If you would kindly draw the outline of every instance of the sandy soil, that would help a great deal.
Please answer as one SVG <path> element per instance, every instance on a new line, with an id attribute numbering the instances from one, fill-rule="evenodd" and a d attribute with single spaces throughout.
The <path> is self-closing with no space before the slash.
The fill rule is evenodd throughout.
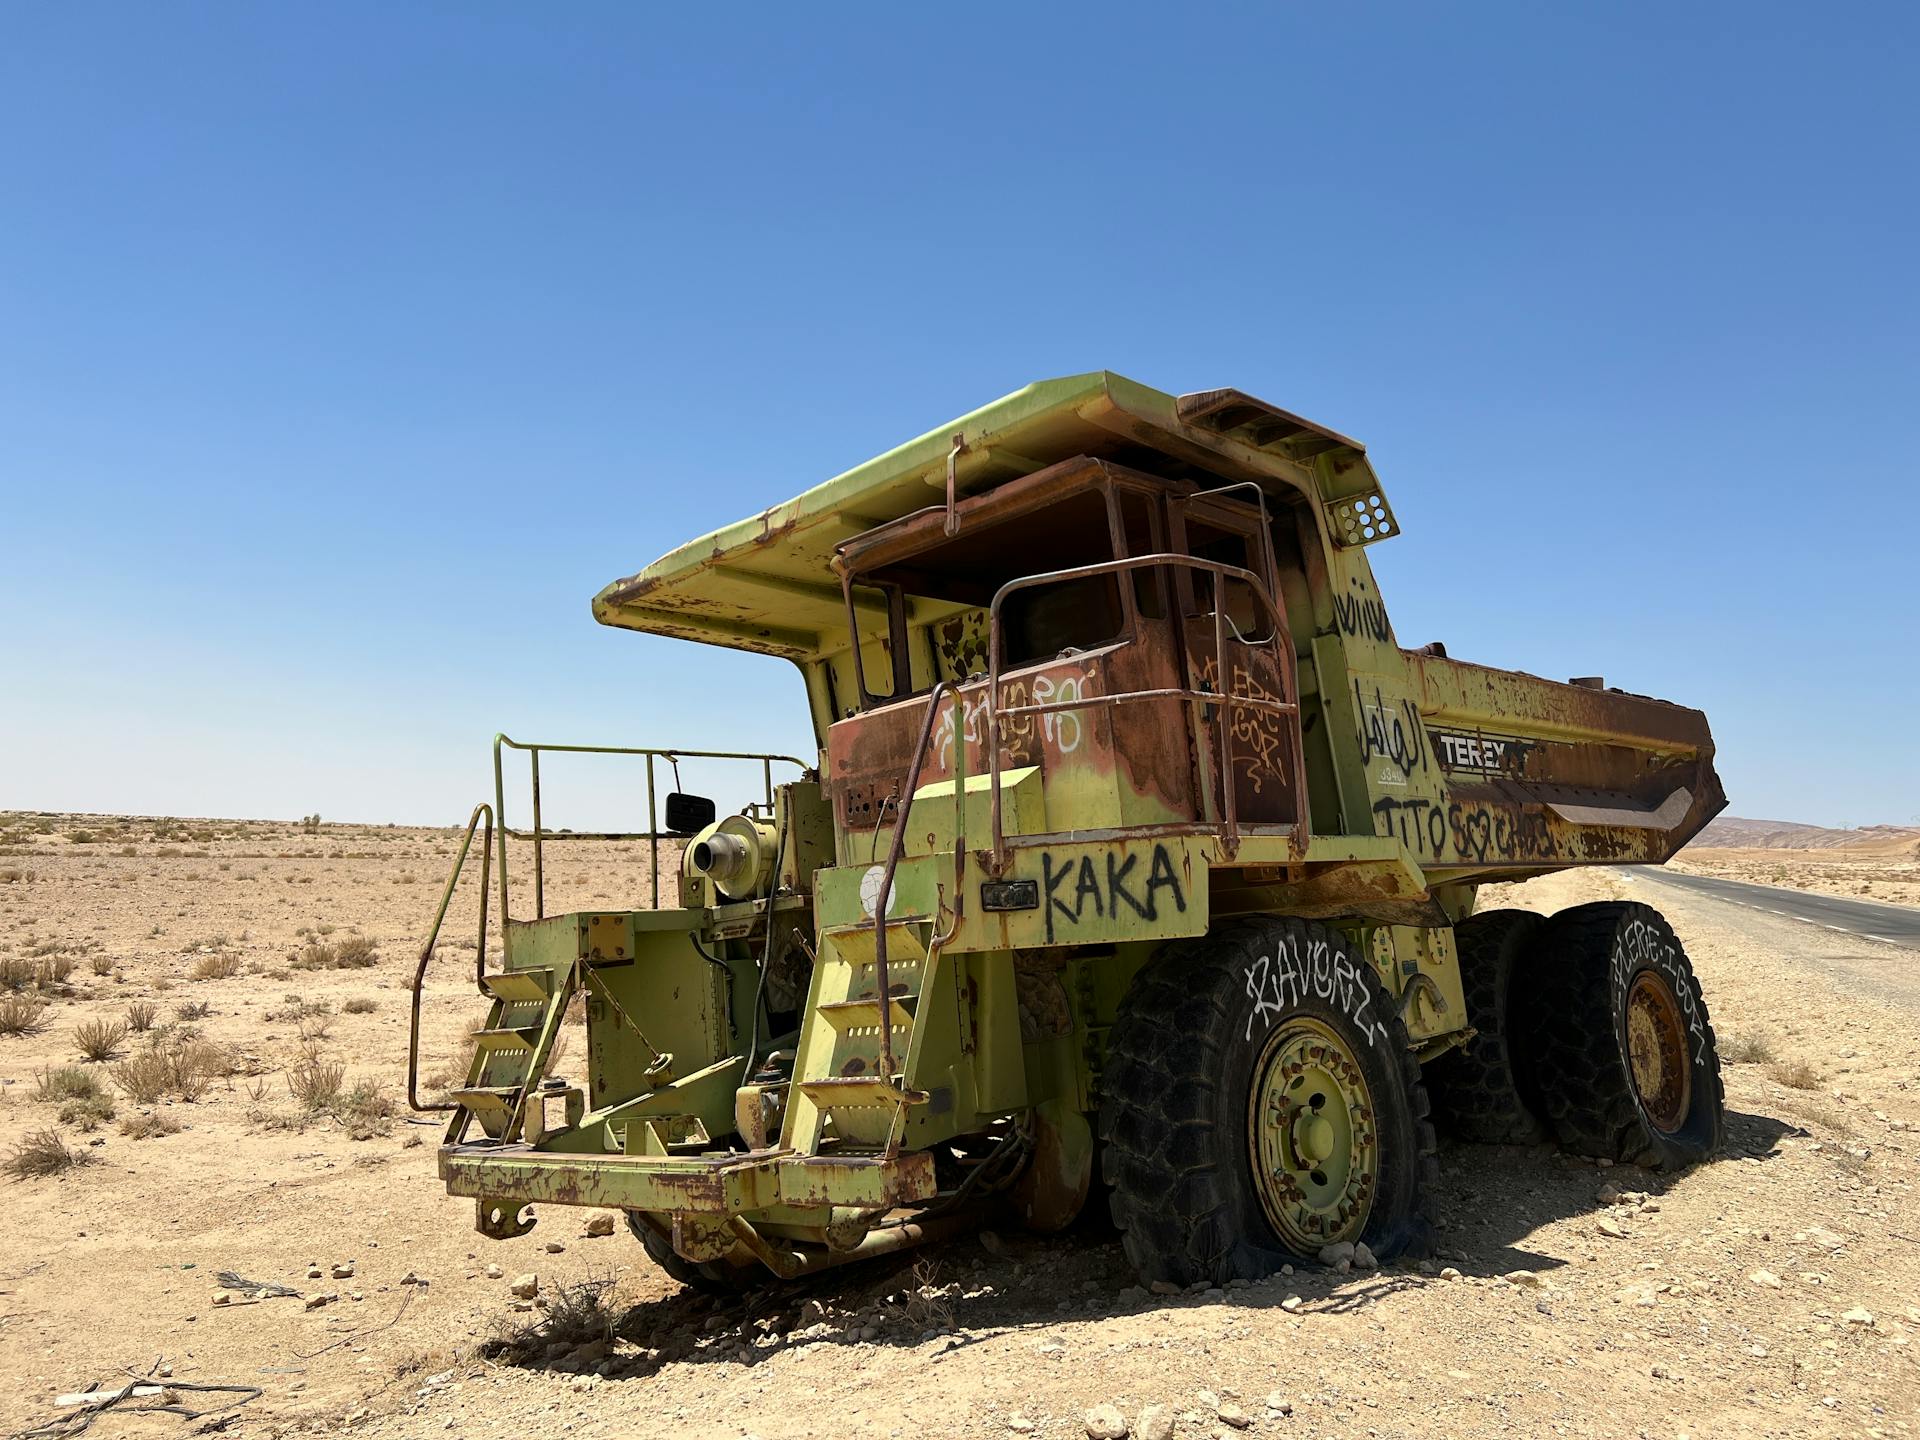
<path id="1" fill-rule="evenodd" d="M 0 963 L 72 960 L 32 1035 L 0 1037 L 0 1146 L 51 1126 L 92 1163 L 4 1185 L 14 1218 L 0 1244 L 0 1426 L 13 1431 L 48 1418 L 55 1394 L 168 1366 L 175 1381 L 260 1386 L 226 1433 L 470 1434 L 499 1429 L 595 1436 L 1082 1436 L 1088 1407 L 1111 1403 L 1139 1430 L 1146 1406 L 1169 1406 L 1179 1436 L 1209 1436 L 1244 1417 L 1249 1435 L 1904 1435 L 1914 1421 L 1920 1294 L 1920 1204 L 1914 1196 L 1920 1013 L 1826 977 L 1817 947 L 1848 941 L 1693 897 L 1660 895 L 1702 974 L 1727 1061 L 1730 1141 L 1717 1161 L 1677 1177 L 1607 1169 L 1542 1151 L 1447 1145 L 1434 1207 L 1444 1252 L 1432 1261 L 1343 1276 L 1313 1271 L 1242 1289 L 1163 1297 L 1136 1289 L 1111 1236 L 1091 1222 L 1061 1242 L 990 1231 L 889 1268 L 840 1271 L 800 1290 L 718 1305 L 680 1291 L 624 1235 L 588 1238 L 589 1212 L 550 1211 L 526 1238 L 490 1243 L 433 1179 L 435 1129 L 372 1113 L 402 1095 L 409 976 L 457 837 L 445 831 L 212 823 L 0 817 Z M 117 1114 L 89 1133 L 34 1096 L 38 1073 L 78 1061 L 76 1028 L 152 1004 L 157 1020 L 231 1050 L 235 1070 L 196 1101 L 137 1106 L 110 1080 Z M 542 1317 L 512 1311 L 509 1282 L 534 1271 L 549 1301 L 597 1280 L 619 1331 L 603 1346 L 537 1341 L 501 1358 L 485 1342 Z M 429 983 L 424 1070 L 444 1085 L 482 1008 L 459 974 L 473 959 L 471 881 L 457 899 L 449 949 Z M 552 903 L 631 904 L 645 868 L 585 846 L 553 862 Z M 304 1111 L 288 1088 L 308 1050 L 370 1086 L 348 1122 Z M 1545 879 L 1490 900 L 1544 909 L 1636 891 L 1630 877 L 1601 872 Z M 220 1270 L 335 1300 L 214 1304 Z M 359 933 L 378 947 L 368 968 L 297 969 L 304 950 Z M 120 1408 L 99 1420 L 94 1436 L 190 1434 L 195 1422 Z M 119 1127 L 150 1113 L 181 1122 L 177 1133 L 134 1139 Z"/>
<path id="2" fill-rule="evenodd" d="M 1705 875 L 1888 903 L 1920 906 L 1920 855 L 1910 843 L 1894 847 L 1871 846 L 1821 849 L 1686 847 L 1673 863 L 1674 868 Z"/>

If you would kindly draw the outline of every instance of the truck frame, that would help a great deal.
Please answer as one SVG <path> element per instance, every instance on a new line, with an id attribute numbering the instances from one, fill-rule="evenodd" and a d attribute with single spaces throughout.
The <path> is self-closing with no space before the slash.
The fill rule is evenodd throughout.
<path id="1" fill-rule="evenodd" d="M 763 798 L 736 816 L 677 790 L 656 810 L 660 765 L 707 751 L 494 743 L 494 801 L 475 807 L 418 964 L 410 1058 L 410 1103 L 450 1112 L 438 1174 L 496 1239 L 526 1233 L 542 1204 L 616 1207 L 657 1262 L 687 1283 L 724 1289 L 789 1277 L 957 1232 L 997 1209 L 1042 1232 L 1066 1227 L 1102 1189 L 1141 1276 L 1180 1283 L 1248 1277 L 1363 1243 L 1383 1259 L 1423 1243 L 1422 1190 L 1435 1174 L 1433 1110 L 1471 1140 L 1543 1139 L 1616 1160 L 1679 1166 L 1709 1155 L 1721 1135 L 1722 1090 L 1704 998 L 1671 927 L 1644 905 L 1587 905 L 1550 918 L 1474 908 L 1478 886 L 1580 865 L 1662 863 L 1725 805 L 1704 715 L 1585 679 L 1559 683 L 1398 645 L 1366 553 L 1400 527 L 1360 444 L 1233 389 L 1172 396 L 1102 371 L 1028 386 L 743 522 L 682 546 L 593 599 L 600 623 L 787 658 L 804 676 L 815 754 L 730 756 L 761 769 Z M 547 914 L 542 813 L 540 756 L 578 749 L 631 755 L 647 768 L 647 827 L 599 836 L 646 843 L 653 862 L 647 905 Z M 438 1099 L 418 1093 L 419 995 L 475 835 L 482 876 L 475 986 L 491 1005 L 462 1085 Z M 573 998 L 585 997 L 584 1072 L 555 1065 L 556 1042 Z M 531 823 L 508 828 L 504 756 L 529 758 Z M 510 905 L 509 838 L 532 860 L 531 894 Z M 503 968 L 487 969 L 489 911 L 504 939 Z M 662 852 L 678 886 L 663 904 Z"/>

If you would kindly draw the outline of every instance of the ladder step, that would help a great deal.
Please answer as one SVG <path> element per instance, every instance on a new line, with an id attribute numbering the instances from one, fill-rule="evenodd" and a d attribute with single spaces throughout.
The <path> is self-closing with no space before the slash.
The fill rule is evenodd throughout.
<path id="1" fill-rule="evenodd" d="M 510 970 L 485 975 L 482 982 L 489 994 L 508 1003 L 523 1003 L 543 1002 L 549 999 L 552 976 L 549 970 Z"/>
<path id="2" fill-rule="evenodd" d="M 926 1104 L 929 1098 L 926 1092 L 905 1090 L 878 1076 L 836 1077 L 793 1082 L 795 1087 L 822 1109 Z"/>
<path id="3" fill-rule="evenodd" d="M 473 1039 L 477 1048 L 483 1051 L 499 1051 L 532 1050 L 540 1033 L 540 1026 L 510 1027 L 485 1028 L 474 1032 Z"/>
<path id="4" fill-rule="evenodd" d="M 520 1094 L 520 1087 L 516 1086 L 501 1087 L 477 1087 L 458 1089 L 449 1092 L 449 1097 L 467 1109 L 476 1113 L 487 1113 L 504 1115 L 511 1111 Z"/>
<path id="5" fill-rule="evenodd" d="M 877 996 L 837 1002 L 823 1003 L 816 1008 L 836 1030 L 843 1033 L 852 1028 L 863 1027 L 877 1029 L 881 1023 L 882 1006 Z M 915 997 L 895 995 L 888 1007 L 890 1028 L 895 1029 L 911 1029 L 914 1013 L 908 1006 Z"/>

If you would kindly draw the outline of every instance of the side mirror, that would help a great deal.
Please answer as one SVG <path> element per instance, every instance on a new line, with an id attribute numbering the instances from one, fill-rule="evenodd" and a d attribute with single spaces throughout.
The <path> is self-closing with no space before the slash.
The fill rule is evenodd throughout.
<path id="1" fill-rule="evenodd" d="M 690 836 L 713 824 L 716 818 L 715 802 L 707 797 L 671 791 L 665 798 L 665 828 L 668 833 L 681 836 Z"/>

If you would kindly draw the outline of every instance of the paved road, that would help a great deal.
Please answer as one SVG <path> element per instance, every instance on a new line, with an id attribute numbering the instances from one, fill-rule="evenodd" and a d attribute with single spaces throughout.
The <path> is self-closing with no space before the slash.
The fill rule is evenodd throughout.
<path id="1" fill-rule="evenodd" d="M 1920 948 L 1920 907 L 1906 907 L 1648 867 L 1635 867 L 1625 872 L 1637 879 L 1674 887 L 1774 915 L 1823 926 L 1830 930 L 1891 945 Z"/>

